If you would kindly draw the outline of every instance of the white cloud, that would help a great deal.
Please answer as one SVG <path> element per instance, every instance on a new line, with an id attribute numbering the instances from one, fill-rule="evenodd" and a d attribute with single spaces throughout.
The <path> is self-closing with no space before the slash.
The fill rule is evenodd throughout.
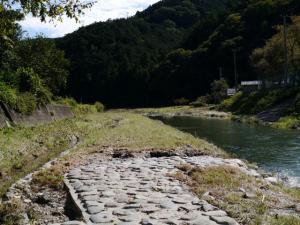
<path id="1" fill-rule="evenodd" d="M 34 18 L 29 15 L 22 21 L 20 23 L 24 30 L 27 31 L 30 36 L 34 36 L 37 34 L 42 33 L 49 37 L 60 37 L 68 33 L 72 32 L 80 27 L 96 22 L 103 21 L 110 19 L 122 18 L 134 15 L 137 11 L 141 11 L 160 0 L 100 0 L 99 2 L 95 3 L 93 7 L 85 11 L 85 15 L 80 18 L 81 22 L 77 23 L 73 20 L 66 18 L 63 19 L 63 22 L 48 23 L 44 23 L 40 22 L 38 18 Z"/>

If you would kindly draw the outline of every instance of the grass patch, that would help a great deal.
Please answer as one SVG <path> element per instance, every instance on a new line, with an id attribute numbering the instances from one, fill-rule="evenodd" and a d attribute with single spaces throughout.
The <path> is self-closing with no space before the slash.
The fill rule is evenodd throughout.
<path id="1" fill-rule="evenodd" d="M 47 186 L 56 190 L 59 190 L 63 188 L 64 173 L 63 169 L 58 166 L 52 166 L 51 168 L 42 170 L 38 172 L 33 175 L 32 183 L 36 185 L 42 186 Z"/>
<path id="2" fill-rule="evenodd" d="M 157 113 L 161 114 L 168 113 L 176 113 L 180 112 L 189 111 L 194 109 L 194 107 L 190 106 L 171 106 L 167 107 L 151 108 L 141 108 L 130 110 L 136 113 Z"/>
<path id="3" fill-rule="evenodd" d="M 282 118 L 281 117 L 279 121 L 272 123 L 272 125 L 270 125 L 274 128 L 285 129 L 298 129 L 300 126 L 300 117 L 298 116 L 286 116 Z"/>
<path id="4" fill-rule="evenodd" d="M 276 218 L 272 218 L 270 222 L 268 223 L 271 225 L 300 225 L 300 219 L 293 216 L 280 216 Z"/>
<path id="5" fill-rule="evenodd" d="M 157 114 L 161 116 L 190 116 L 201 117 L 210 118 L 215 117 L 219 118 L 228 119 L 230 118 L 230 114 L 228 113 L 216 111 L 214 105 L 209 105 L 201 107 L 185 106 L 176 106 L 157 108 L 142 108 L 129 110 L 130 112 L 142 114 Z"/>
<path id="6" fill-rule="evenodd" d="M 7 225 L 19 225 L 23 217 L 22 218 L 22 214 L 24 210 L 24 208 L 23 208 L 20 200 L 19 200 L 16 199 L 11 202 L 7 204 L 0 204 L 0 224 Z"/>
<path id="7" fill-rule="evenodd" d="M 19 178 L 29 173 L 39 167 L 52 158 L 58 155 L 59 153 L 68 148 L 72 135 L 81 135 L 74 120 L 68 119 L 67 120 L 59 121 L 50 124 L 34 127 L 26 127 L 7 128 L 0 131 L 0 154 L 2 159 L 0 162 L 0 172 L 1 170 L 0 179 L 0 194 L 4 194 L 8 187 Z"/>
<path id="8" fill-rule="evenodd" d="M 228 215 L 236 219 L 240 224 L 255 225 L 265 224 L 269 225 L 276 224 L 294 224 L 289 221 L 299 221 L 299 218 L 295 217 L 277 217 L 270 213 L 273 208 L 278 208 L 291 207 L 285 205 L 287 201 L 294 203 L 299 202 L 299 192 L 293 189 L 288 188 L 282 185 L 273 186 L 266 183 L 262 180 L 248 175 L 242 172 L 237 168 L 229 166 L 214 166 L 206 168 L 198 168 L 187 165 L 183 165 L 178 168 L 183 172 L 178 172 L 175 176 L 180 180 L 188 184 L 199 197 L 206 200 L 212 204 L 226 211 Z M 246 191 L 246 193 L 242 191 L 242 189 Z"/>
<path id="9" fill-rule="evenodd" d="M 99 149 L 103 146 L 111 146 L 117 148 L 127 148 L 134 151 L 157 149 L 167 149 L 169 150 L 188 145 L 191 145 L 205 153 L 213 155 L 225 155 L 225 153 L 213 145 L 208 143 L 204 140 L 198 139 L 189 134 L 184 133 L 174 128 L 167 126 L 160 122 L 152 120 L 140 115 L 129 113 L 107 112 L 105 113 L 96 113 L 83 115 L 72 119 L 68 119 L 52 123 L 31 128 L 27 127 L 7 128 L 0 131 L 0 160 L 0 194 L 4 194 L 9 186 L 19 178 L 29 173 L 59 154 L 59 153 L 68 148 L 72 135 L 77 137 L 81 140 L 76 152 L 85 153 Z"/>
<path id="10" fill-rule="evenodd" d="M 223 101 L 219 106 L 220 110 L 230 111 L 236 113 L 236 114 L 253 115 L 268 109 L 273 106 L 283 101 L 291 98 L 295 98 L 298 92 L 300 91 L 299 88 L 292 88 L 288 89 L 264 90 L 255 92 L 247 93 L 238 92 L 238 93 L 230 98 Z M 287 109 L 287 113 L 289 113 L 289 109 Z"/>
<path id="11" fill-rule="evenodd" d="M 192 171 L 191 176 L 192 180 L 198 184 L 202 184 L 197 189 L 197 194 L 201 195 L 208 190 L 217 196 L 224 194 L 224 190 L 228 191 L 227 192 L 236 190 L 237 187 L 242 187 L 245 185 L 249 185 L 253 182 L 253 178 L 241 172 L 235 168 L 230 166 L 215 166 L 204 169 L 200 168 Z"/>

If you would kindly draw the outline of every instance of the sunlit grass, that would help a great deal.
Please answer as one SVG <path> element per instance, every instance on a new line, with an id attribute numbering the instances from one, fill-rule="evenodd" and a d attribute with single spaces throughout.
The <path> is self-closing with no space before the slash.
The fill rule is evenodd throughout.
<path id="1" fill-rule="evenodd" d="M 0 194 L 3 194 L 8 187 L 17 179 L 37 168 L 57 155 L 68 147 L 72 136 L 79 137 L 80 143 L 76 152 L 88 153 L 91 146 L 95 146 L 100 149 L 103 146 L 110 146 L 116 148 L 127 148 L 133 151 L 149 150 L 153 149 L 160 150 L 166 149 L 171 150 L 183 146 L 190 145 L 200 150 L 204 153 L 214 155 L 218 154 L 225 155 L 223 151 L 203 140 L 195 138 L 191 135 L 165 125 L 161 122 L 152 120 L 141 115 L 123 112 L 108 112 L 104 113 L 96 113 L 79 116 L 79 117 L 30 128 L 21 127 L 11 128 L 0 130 L 0 151 L 1 155 L 0 168 L 1 173 L 0 180 Z"/>
<path id="2" fill-rule="evenodd" d="M 299 224 L 299 217 L 283 216 L 276 217 L 268 212 L 276 205 L 278 206 L 279 198 L 291 201 L 298 202 L 299 200 L 299 193 L 296 189 L 292 189 L 281 185 L 272 186 L 266 184 L 263 180 L 248 175 L 244 173 L 237 168 L 229 166 L 214 166 L 203 168 L 192 167 L 188 165 L 184 165 L 179 167 L 178 168 L 183 172 L 179 172 L 174 176 L 178 179 L 188 184 L 195 193 L 201 198 L 205 199 L 212 204 L 224 210 L 232 217 L 242 224 L 256 225 L 260 225 L 264 224 L 269 225 L 284 225 Z M 251 193 L 251 197 L 245 196 L 244 190 L 249 193 Z M 270 190 L 266 191 L 260 187 L 266 187 Z M 240 191 L 242 188 L 244 191 Z"/>

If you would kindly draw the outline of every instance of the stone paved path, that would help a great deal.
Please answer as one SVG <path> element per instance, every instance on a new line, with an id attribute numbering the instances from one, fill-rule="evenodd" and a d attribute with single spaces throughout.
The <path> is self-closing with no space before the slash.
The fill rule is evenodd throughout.
<path id="1" fill-rule="evenodd" d="M 188 158 L 190 157 L 146 158 L 138 158 L 118 159 L 102 160 L 94 156 L 87 165 L 71 170 L 66 176 L 66 183 L 69 188 L 73 198 L 81 209 L 84 217 L 88 224 L 127 224 L 135 225 L 142 224 L 146 225 L 155 224 L 177 224 L 212 225 L 223 224 L 234 225 L 238 224 L 223 211 L 207 203 L 206 201 L 200 200 L 189 191 L 187 187 L 168 175 L 177 171 L 176 167 L 178 164 L 187 163 L 203 166 L 214 164 L 234 164 L 237 166 L 242 161 L 226 160 L 203 156 Z"/>

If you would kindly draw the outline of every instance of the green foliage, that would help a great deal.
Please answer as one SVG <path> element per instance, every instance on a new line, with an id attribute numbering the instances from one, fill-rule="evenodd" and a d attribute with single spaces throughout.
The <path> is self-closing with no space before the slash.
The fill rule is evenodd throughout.
<path id="1" fill-rule="evenodd" d="M 120 19 L 103 23 L 97 23 L 83 28 L 63 38 L 57 40 L 58 46 L 66 52 L 66 56 L 70 59 L 72 65 L 68 85 L 69 95 L 84 102 L 93 102 L 100 98 L 109 106 L 122 106 L 173 103 L 174 99 L 183 97 L 189 99 L 205 94 L 205 83 L 198 82 L 202 76 L 196 76 L 194 67 L 187 71 L 187 77 L 182 76 L 184 72 L 179 65 L 190 61 L 191 50 L 181 48 L 182 41 L 196 23 L 204 16 L 203 12 L 224 10 L 224 0 L 206 0 L 202 2 L 190 0 L 178 1 L 164 0 L 128 19 Z M 189 94 L 194 91 L 199 93 Z M 192 69 L 194 74 L 190 76 Z"/>
<path id="2" fill-rule="evenodd" d="M 4 102 L 5 103 L 11 108 L 17 111 L 25 114 L 29 114 L 36 109 L 36 99 L 32 94 L 28 92 L 20 93 L 17 90 L 10 87 L 5 84 L 0 82 L 0 101 Z"/>
<path id="3" fill-rule="evenodd" d="M 226 81 L 227 80 L 222 79 L 220 80 L 216 80 L 212 82 L 211 87 L 211 97 L 214 103 L 219 103 L 225 99 L 227 98 L 227 90 L 229 87 Z"/>
<path id="4" fill-rule="evenodd" d="M 16 108 L 17 102 L 18 101 L 17 92 L 16 90 L 10 87 L 4 83 L 2 82 L 0 82 L 0 100 L 5 103 L 9 105 L 10 107 L 15 108 Z"/>
<path id="5" fill-rule="evenodd" d="M 59 104 L 67 105 L 73 108 L 76 107 L 78 103 L 77 103 L 75 99 L 68 97 L 70 98 L 60 98 L 62 97 L 59 98 L 55 101 Z"/>
<path id="6" fill-rule="evenodd" d="M 59 168 L 54 166 L 49 169 L 42 170 L 37 173 L 36 172 L 33 176 L 32 183 L 37 184 L 40 186 L 47 186 L 56 190 L 64 189 L 63 188 L 64 184 L 63 182 L 64 178 L 63 171 Z"/>
<path id="7" fill-rule="evenodd" d="M 174 101 L 172 102 L 176 105 L 187 105 L 189 102 L 189 100 L 183 97 L 180 98 L 172 100 Z"/>
<path id="8" fill-rule="evenodd" d="M 105 107 L 101 102 L 97 101 L 98 102 L 94 102 L 96 103 L 94 104 L 97 110 L 97 112 L 103 112 L 105 108 Z"/>
<path id="9" fill-rule="evenodd" d="M 30 114 L 35 110 L 37 106 L 37 102 L 35 97 L 30 93 L 28 92 L 24 92 L 26 93 L 20 93 L 19 97 L 18 98 L 18 102 L 15 109 L 17 111 L 24 114 Z"/>
<path id="10" fill-rule="evenodd" d="M 69 62 L 64 56 L 64 51 L 57 49 L 54 42 L 41 36 L 39 36 L 34 39 L 29 39 L 23 40 L 18 42 L 15 50 L 17 55 L 18 55 L 18 59 L 16 63 L 18 67 L 26 67 L 33 68 L 34 72 L 38 74 L 45 84 L 51 91 L 53 93 L 57 95 L 63 92 L 66 86 L 67 78 L 69 74 L 68 70 L 69 68 Z"/>
<path id="11" fill-rule="evenodd" d="M 18 68 L 14 76 L 15 82 L 14 86 L 21 92 L 29 92 L 33 94 L 37 99 L 40 103 L 45 104 L 50 102 L 52 95 L 50 91 L 46 88 L 43 82 L 38 75 L 34 72 L 32 68 Z"/>
<path id="12" fill-rule="evenodd" d="M 22 219 L 22 215 L 23 209 L 22 204 L 20 200 L 15 199 L 12 202 L 3 204 L 1 202 L 0 205 L 0 223 L 4 225 L 19 225 Z"/>
<path id="13" fill-rule="evenodd" d="M 10 73 L 8 72 L 0 74 L 0 101 L 6 104 L 11 108 L 21 113 L 28 114 L 32 113 L 36 108 L 38 104 L 46 104 L 50 102 L 51 98 L 51 94 L 43 84 L 42 80 L 39 77 L 32 69 L 28 68 L 20 68 L 14 73 Z"/>
<path id="14" fill-rule="evenodd" d="M 295 98 L 299 90 L 298 88 L 291 88 L 289 89 L 262 90 L 256 92 L 248 93 L 238 92 L 237 94 L 226 100 L 221 103 L 219 107 L 222 110 L 231 111 L 235 113 L 240 114 L 253 115 L 268 109 L 277 104 L 283 101 L 288 99 Z"/>
<path id="15" fill-rule="evenodd" d="M 297 116 L 286 116 L 281 118 L 280 117 L 279 121 L 273 123 L 272 126 L 272 127 L 282 129 L 299 129 L 300 127 L 300 118 Z"/>
<path id="16" fill-rule="evenodd" d="M 264 47 L 255 49 L 251 56 L 252 62 L 257 70 L 262 75 L 261 78 L 268 81 L 276 81 L 280 83 L 285 81 L 287 79 L 284 75 L 283 69 L 285 63 L 283 43 L 284 42 L 282 32 L 283 34 L 283 26 L 277 26 L 277 32 L 274 36 L 267 40 Z M 299 75 L 300 71 L 300 34 L 299 36 L 300 28 L 300 17 L 293 17 L 292 23 L 287 29 L 287 47 L 289 75 L 290 84 L 294 84 L 300 79 Z"/>
<path id="17" fill-rule="evenodd" d="M 100 98 L 109 106 L 129 106 L 174 104 L 172 100 L 180 98 L 194 99 L 210 92 L 210 84 L 215 80 L 219 79 L 219 67 L 223 68 L 223 76 L 231 86 L 234 82 L 233 59 L 232 49 L 237 49 L 237 60 L 240 80 L 258 80 L 258 74 L 254 73 L 249 57 L 256 48 L 262 46 L 265 41 L 273 36 L 276 31 L 274 27 L 282 22 L 280 15 L 287 14 L 292 10 L 294 15 L 300 12 L 299 2 L 292 0 L 274 0 L 270 1 L 264 0 L 242 1 L 216 0 L 195 1 L 191 0 L 179 1 L 163 0 L 130 18 L 98 23 L 83 28 L 63 38 L 57 40 L 58 46 L 66 51 L 66 55 L 70 60 L 72 65 L 68 85 L 68 95 L 84 102 L 93 102 Z M 216 96 L 215 102 L 223 100 L 223 96 Z M 279 71 L 279 64 L 275 69 Z M 280 51 L 274 52 L 279 55 Z"/>
<path id="18" fill-rule="evenodd" d="M 97 111 L 97 109 L 95 105 L 83 104 L 77 104 L 75 108 L 73 108 L 73 113 L 78 116 L 81 115 L 92 113 L 98 112 Z"/>
<path id="19" fill-rule="evenodd" d="M 298 114 L 300 114 L 300 94 L 297 94 L 296 98 L 295 99 L 295 112 Z"/>
<path id="20" fill-rule="evenodd" d="M 51 20 L 57 19 L 62 22 L 62 17 L 65 16 L 69 18 L 73 18 L 78 21 L 80 15 L 82 15 L 84 10 L 91 7 L 94 4 L 91 2 L 83 2 L 78 0 L 72 1 L 69 0 L 65 1 L 60 0 L 55 2 L 47 0 L 42 0 L 37 4 L 33 2 L 28 0 L 24 1 L 16 0 L 18 1 L 11 1 L 5 0 L 1 2 L 0 13 L 1 10 L 14 9 L 14 12 L 18 12 L 22 15 L 30 14 L 35 17 L 38 17 L 41 21 L 45 22 L 50 19 Z"/>
<path id="21" fill-rule="evenodd" d="M 189 104 L 190 105 L 196 107 L 200 107 L 205 106 L 207 105 L 209 96 L 201 96 L 199 97 L 194 101 Z"/>
<path id="22" fill-rule="evenodd" d="M 226 111 L 230 111 L 231 110 L 236 106 L 234 106 L 238 101 L 239 103 L 240 98 L 244 95 L 243 94 L 242 92 L 237 92 L 236 94 L 227 99 L 223 100 L 219 106 L 219 109 Z"/>
<path id="23" fill-rule="evenodd" d="M 273 218 L 271 219 L 270 224 L 273 225 L 300 225 L 300 219 L 294 216 L 279 216 L 275 218 Z"/>

